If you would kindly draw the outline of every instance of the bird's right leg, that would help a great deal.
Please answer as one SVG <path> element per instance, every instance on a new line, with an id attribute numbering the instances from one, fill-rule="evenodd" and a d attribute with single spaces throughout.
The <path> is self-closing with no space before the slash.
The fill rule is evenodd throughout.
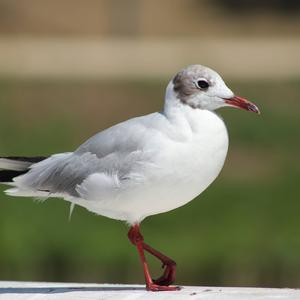
<path id="1" fill-rule="evenodd" d="M 170 278 L 168 274 L 166 274 L 168 267 L 162 277 L 157 280 L 159 281 L 153 281 L 151 277 L 144 253 L 144 249 L 150 253 L 158 258 L 163 261 L 161 258 L 162 254 L 152 248 L 148 245 L 144 243 L 144 239 L 139 229 L 139 225 L 135 223 L 135 225 L 131 227 L 128 233 L 128 237 L 132 244 L 136 245 L 141 260 L 144 272 L 146 284 L 146 289 L 150 291 L 175 291 L 181 289 L 176 286 L 168 286 L 167 283 L 165 285 L 166 278 Z M 168 259 L 167 257 L 164 258 Z"/>
<path id="2" fill-rule="evenodd" d="M 165 268 L 163 275 L 157 279 L 154 280 L 154 283 L 161 285 L 168 285 L 173 284 L 176 278 L 176 262 L 170 258 L 145 243 L 143 243 L 143 249 L 157 258 L 163 263 L 162 267 Z"/>

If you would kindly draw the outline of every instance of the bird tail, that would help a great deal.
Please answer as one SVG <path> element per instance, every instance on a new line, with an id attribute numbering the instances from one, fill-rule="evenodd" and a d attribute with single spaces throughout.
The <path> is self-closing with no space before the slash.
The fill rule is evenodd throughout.
<path id="1" fill-rule="evenodd" d="M 41 161 L 47 158 L 48 157 L 16 157 L 10 156 L 12 157 L 0 157 L 0 184 L 8 184 L 12 182 L 13 182 L 13 178 L 24 174 L 27 173 L 32 165 Z"/>
<path id="2" fill-rule="evenodd" d="M 45 160 L 50 157 L 14 157 L 0 157 L 0 184 L 3 184 L 15 186 L 15 188 L 12 188 L 5 191 L 6 194 L 13 196 L 30 196 L 34 197 L 39 200 L 44 201 L 52 195 L 47 191 L 41 191 L 33 190 L 25 188 L 19 188 L 16 177 L 25 174 L 31 170 L 32 166 L 40 162 Z M 76 203 L 71 202 L 69 217 L 69 221 L 70 220 Z M 72 153 L 68 153 L 68 155 Z"/>

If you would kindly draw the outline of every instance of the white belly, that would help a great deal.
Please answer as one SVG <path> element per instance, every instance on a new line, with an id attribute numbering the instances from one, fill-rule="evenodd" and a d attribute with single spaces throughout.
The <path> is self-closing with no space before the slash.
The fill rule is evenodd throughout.
<path id="1" fill-rule="evenodd" d="M 129 183 L 116 194 L 104 201 L 94 202 L 89 202 L 89 206 L 83 205 L 90 210 L 102 215 L 112 218 L 126 221 L 130 223 L 134 223 L 139 222 L 148 216 L 172 210 L 185 204 L 192 200 L 210 185 L 218 175 L 222 168 L 226 157 L 228 146 L 228 137 L 226 128 L 222 120 L 214 114 L 209 112 L 209 117 L 205 121 L 205 130 L 203 130 L 201 123 L 189 139 L 183 142 L 173 141 L 160 142 L 158 153 L 159 153 L 149 167 L 145 167 L 144 179 L 140 184 L 132 185 Z"/>
<path id="2" fill-rule="evenodd" d="M 177 146 L 177 148 L 170 151 L 170 149 L 160 162 L 161 168 L 157 177 L 152 180 L 146 188 L 142 190 L 134 205 L 138 208 L 141 218 L 171 210 L 186 204 L 192 200 L 208 187 L 216 178 L 222 169 L 226 156 L 228 148 L 228 136 L 225 128 L 214 134 L 212 139 L 207 135 L 195 136 L 195 139 L 185 145 Z M 135 209 L 131 205 L 133 212 Z M 171 151 L 173 154 L 169 154 Z"/>

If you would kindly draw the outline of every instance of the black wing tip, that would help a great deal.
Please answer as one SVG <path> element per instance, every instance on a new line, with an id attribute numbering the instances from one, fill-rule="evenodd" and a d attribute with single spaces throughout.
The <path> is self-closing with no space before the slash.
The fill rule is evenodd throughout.
<path id="1" fill-rule="evenodd" d="M 13 182 L 13 179 L 18 176 L 22 175 L 28 172 L 28 170 L 21 171 L 5 170 L 1 170 L 0 173 L 0 183 L 6 183 Z"/>
<path id="2" fill-rule="evenodd" d="M 33 157 L 19 156 L 4 156 L 0 157 L 1 158 L 10 160 L 26 162 L 35 163 L 39 162 L 46 159 L 48 157 L 40 156 Z"/>
<path id="3" fill-rule="evenodd" d="M 9 160 L 14 161 L 26 162 L 29 163 L 27 168 L 24 168 L 24 170 L 10 170 L 6 169 L 2 170 L 0 168 L 0 183 L 6 183 L 13 182 L 13 179 L 18 176 L 22 175 L 28 172 L 29 170 L 30 165 L 34 164 L 46 159 L 48 157 L 38 156 L 34 157 L 16 156 L 7 156 L 5 157 L 0 157 L 0 158 Z"/>

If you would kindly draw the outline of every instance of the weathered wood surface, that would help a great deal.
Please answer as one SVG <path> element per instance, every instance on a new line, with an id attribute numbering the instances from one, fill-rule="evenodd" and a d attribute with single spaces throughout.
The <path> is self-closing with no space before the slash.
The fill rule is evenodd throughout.
<path id="1" fill-rule="evenodd" d="M 173 292 L 158 292 L 154 293 L 145 291 L 144 286 L 138 285 L 87 284 L 69 283 L 54 283 L 32 282 L 8 282 L 2 281 L 0 284 L 0 300 L 36 300 L 40 299 L 47 300 L 75 300 L 79 299 L 94 300 L 137 300 L 141 299 L 146 300 L 154 299 L 183 300 L 187 299 L 194 300 L 273 300 L 300 300 L 300 290 L 290 289 L 249 288 L 198 287 L 187 286 L 183 287 L 181 291 Z"/>

